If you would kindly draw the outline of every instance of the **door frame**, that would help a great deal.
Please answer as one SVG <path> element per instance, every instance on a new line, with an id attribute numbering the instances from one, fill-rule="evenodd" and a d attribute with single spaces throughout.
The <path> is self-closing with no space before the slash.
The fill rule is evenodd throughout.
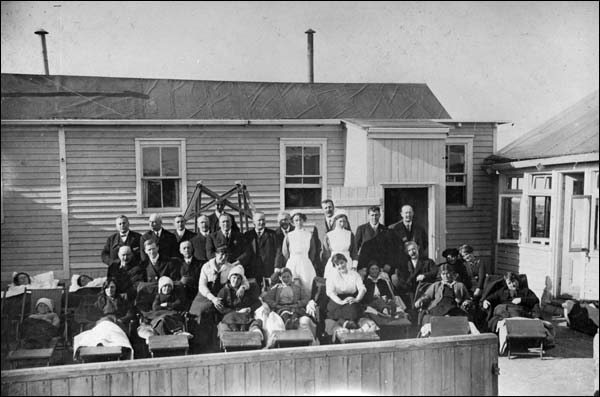
<path id="1" fill-rule="evenodd" d="M 427 188 L 428 200 L 428 239 L 429 243 L 428 252 L 429 257 L 437 261 L 438 251 L 442 243 L 438 237 L 442 237 L 437 232 L 437 227 L 442 226 L 438 223 L 443 221 L 441 220 L 436 223 L 440 211 L 437 210 L 437 200 L 436 193 L 441 194 L 439 189 L 440 185 L 432 182 L 416 183 L 383 182 L 379 184 L 381 188 L 382 208 L 382 218 L 385 219 L 385 189 L 393 188 Z M 443 229 L 445 232 L 445 215 L 444 213 L 443 224 Z"/>

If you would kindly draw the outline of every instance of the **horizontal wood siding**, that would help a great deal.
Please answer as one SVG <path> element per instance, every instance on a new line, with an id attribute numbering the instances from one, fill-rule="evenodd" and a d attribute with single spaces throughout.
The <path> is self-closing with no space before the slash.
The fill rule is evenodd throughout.
<path id="1" fill-rule="evenodd" d="M 49 367 L 41 371 L 32 369 L 2 371 L 2 395 L 239 395 L 439 395 L 497 395 L 497 376 L 492 372 L 498 361 L 496 336 L 488 334 L 380 342 L 266 350 L 145 359 L 126 362 L 98 363 Z M 438 376 L 430 376 L 428 369 L 437 369 Z M 442 373 L 448 369 L 452 369 L 454 376 Z"/>
<path id="2" fill-rule="evenodd" d="M 130 218 L 131 228 L 142 233 L 148 229 L 148 214 L 136 215 L 136 197 L 135 138 L 186 138 L 187 193 L 190 200 L 198 180 L 217 193 L 223 193 L 232 188 L 235 181 L 243 180 L 257 209 L 265 212 L 269 228 L 277 225 L 277 214 L 280 209 L 280 160 L 279 156 L 280 138 L 327 138 L 328 180 L 329 187 L 343 184 L 343 138 L 341 126 L 233 126 L 145 126 L 69 127 L 66 131 L 66 139 L 68 183 L 70 260 L 72 268 L 83 267 L 101 272 L 105 265 L 101 263 L 100 252 L 106 239 L 114 230 L 114 220 L 117 215 L 124 214 Z M 164 218 L 165 228 L 173 230 L 172 214 Z M 309 215 L 309 223 L 318 221 L 318 215 Z M 189 221 L 188 228 L 193 229 L 193 222 Z"/>
<path id="3" fill-rule="evenodd" d="M 488 175 L 481 169 L 485 159 L 493 153 L 493 142 L 495 128 L 493 124 L 477 123 L 463 123 L 461 127 L 452 128 L 449 135 L 474 135 L 473 144 L 473 204 L 471 208 L 451 206 L 447 206 L 446 213 L 446 247 L 458 247 L 464 243 L 473 246 L 476 255 L 480 257 L 485 263 L 493 265 L 492 244 L 495 234 L 496 216 L 496 177 Z"/>
<path id="4" fill-rule="evenodd" d="M 62 251 L 60 182 L 58 131 L 56 127 L 47 128 L 41 127 L 9 127 L 3 126 L 1 135 L 3 199 L 4 221 L 1 226 L 1 264 L 3 281 L 9 281 L 13 271 L 23 271 L 33 274 L 52 270 L 61 271 L 63 258 Z"/>
<path id="5" fill-rule="evenodd" d="M 496 251 L 496 266 L 493 273 L 499 274 L 503 274 L 509 271 L 519 273 L 519 253 L 520 249 L 518 244 L 497 244 Z"/>

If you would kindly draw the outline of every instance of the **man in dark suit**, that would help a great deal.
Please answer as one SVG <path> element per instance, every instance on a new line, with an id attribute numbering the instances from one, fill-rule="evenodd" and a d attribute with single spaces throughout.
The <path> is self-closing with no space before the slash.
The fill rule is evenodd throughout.
<path id="1" fill-rule="evenodd" d="M 130 247 L 125 245 L 120 247 L 118 253 L 119 261 L 111 264 L 108 268 L 107 277 L 116 279 L 118 291 L 127 292 L 127 297 L 132 301 L 135 299 L 138 283 L 147 281 L 147 274 L 144 268 L 142 268 L 135 258 L 135 257 Z"/>
<path id="2" fill-rule="evenodd" d="M 109 266 L 114 263 L 119 263 L 120 261 L 118 255 L 120 247 L 125 246 L 129 246 L 136 261 L 139 262 L 140 258 L 140 239 L 141 235 L 138 233 L 129 229 L 129 223 L 128 219 L 125 215 L 121 215 L 116 218 L 117 233 L 115 233 L 108 238 L 101 254 L 102 261 Z"/>
<path id="3" fill-rule="evenodd" d="M 291 218 L 288 212 L 283 211 L 279 213 L 278 218 L 279 228 L 275 231 L 276 239 L 276 244 L 277 250 L 275 262 L 275 268 L 280 268 L 285 267 L 287 260 L 283 255 L 282 248 L 284 240 L 288 233 L 294 230 L 294 227 L 291 223 Z"/>
<path id="4" fill-rule="evenodd" d="M 230 214 L 224 212 L 225 205 L 223 200 L 218 200 L 216 203 L 216 210 L 209 215 L 209 228 L 211 233 L 213 233 L 220 229 L 220 217 L 222 214 L 226 214 L 230 216 L 232 225 L 231 229 L 235 231 L 239 231 L 239 228 L 236 223 L 234 217 Z"/>
<path id="5" fill-rule="evenodd" d="M 255 228 L 243 234 L 246 239 L 248 259 L 248 264 L 245 273 L 246 277 L 251 278 L 255 277 L 257 282 L 262 288 L 263 284 L 263 277 L 271 277 L 274 271 L 275 259 L 277 251 L 277 237 L 273 230 L 266 228 L 265 214 L 261 212 L 254 212 L 253 221 Z"/>
<path id="6" fill-rule="evenodd" d="M 419 256 L 427 256 L 428 248 L 428 238 L 425 229 L 413 221 L 414 211 L 410 205 L 404 205 L 401 209 L 401 216 L 402 220 L 392 225 L 388 228 L 395 231 L 398 233 L 401 243 L 404 243 L 408 241 L 415 241 L 418 245 L 421 251 Z"/>
<path id="7" fill-rule="evenodd" d="M 145 269 L 146 273 L 146 278 L 148 282 L 158 282 L 158 279 L 163 276 L 167 276 L 174 281 L 177 281 L 181 279 L 181 275 L 178 263 L 173 261 L 173 258 L 167 257 L 162 255 L 155 240 L 149 239 L 144 242 L 144 249 L 147 259 L 141 263 L 141 267 Z"/>
<path id="8" fill-rule="evenodd" d="M 192 239 L 196 234 L 186 228 L 186 221 L 182 215 L 177 215 L 174 219 L 174 225 L 175 229 L 173 233 L 176 238 L 177 246 L 180 247 L 180 243 L 184 241 L 188 241 Z M 178 249 L 176 256 L 180 258 L 183 256 Z"/>
<path id="9" fill-rule="evenodd" d="M 140 239 L 141 255 L 141 260 L 146 262 L 148 258 L 144 248 L 145 241 L 152 240 L 156 242 L 158 247 L 159 252 L 162 257 L 167 259 L 178 255 L 178 244 L 175 235 L 162 227 L 162 217 L 156 213 L 150 215 L 149 220 L 150 230 L 142 235 Z"/>
<path id="10" fill-rule="evenodd" d="M 200 262 L 202 264 L 206 263 L 209 260 L 206 249 L 207 244 L 207 240 L 210 234 L 209 225 L 209 221 L 208 216 L 204 215 L 200 215 L 197 219 L 198 227 L 198 233 L 190 241 L 192 245 L 193 249 L 193 254 Z"/>
<path id="11" fill-rule="evenodd" d="M 191 304 L 195 297 L 198 291 L 199 280 L 201 268 L 204 263 L 199 261 L 194 255 L 194 249 L 191 241 L 182 241 L 180 244 L 180 252 L 181 256 L 179 259 L 179 267 L 181 275 L 181 283 L 183 284 L 186 293 L 187 303 Z"/>
<path id="12" fill-rule="evenodd" d="M 215 257 L 217 247 L 223 246 L 227 246 L 230 259 L 231 257 L 230 263 L 234 266 L 240 264 L 246 268 L 249 255 L 247 254 L 244 236 L 238 231 L 232 230 L 232 222 L 229 214 L 222 214 L 219 219 L 220 225 L 220 230 L 210 234 L 206 243 L 206 251 L 209 260 Z"/>
<path id="13" fill-rule="evenodd" d="M 377 206 L 371 206 L 368 211 L 369 222 L 362 225 L 358 226 L 356 233 L 355 240 L 358 252 L 360 253 L 360 249 L 363 243 L 375 237 L 380 233 L 387 229 L 379 221 L 381 214 L 380 208 Z"/>

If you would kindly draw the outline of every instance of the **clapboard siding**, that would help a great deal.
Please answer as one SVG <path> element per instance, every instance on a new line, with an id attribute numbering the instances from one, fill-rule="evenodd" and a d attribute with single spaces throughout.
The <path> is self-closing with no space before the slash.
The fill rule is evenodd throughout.
<path id="1" fill-rule="evenodd" d="M 66 131 L 66 139 L 68 186 L 70 260 L 73 267 L 105 266 L 100 262 L 100 252 L 108 235 L 114 231 L 114 218 L 120 214 L 126 214 L 130 219 L 132 229 L 142 233 L 148 229 L 148 214 L 136 215 L 136 183 L 135 138 L 145 138 L 186 139 L 187 201 L 191 198 L 197 182 L 201 180 L 205 186 L 218 193 L 222 193 L 232 188 L 236 180 L 243 180 L 257 209 L 265 212 L 268 226 L 275 227 L 277 214 L 280 210 L 280 138 L 327 138 L 328 186 L 343 185 L 344 142 L 341 126 L 233 126 L 165 126 L 69 127 Z M 164 224 L 167 229 L 172 229 L 172 215 L 165 216 Z M 308 223 L 318 222 L 318 216 L 309 215 Z M 193 222 L 189 221 L 188 228 L 193 230 Z M 203 196 L 202 202 L 206 203 L 208 198 Z M 237 201 L 233 195 L 230 200 Z"/>
<path id="2" fill-rule="evenodd" d="M 497 395 L 497 377 L 494 373 L 498 363 L 497 337 L 490 334 L 483 334 L 380 342 L 292 348 L 133 360 L 129 362 L 96 363 L 50 367 L 43 371 L 28 369 L 2 371 L 2 395 L 257 395 L 466 395 Z M 448 376 L 448 369 L 452 370 L 453 376 Z"/>
<path id="3" fill-rule="evenodd" d="M 509 271 L 519 273 L 519 248 L 518 244 L 502 244 L 498 243 L 496 251 L 496 264 L 495 273 L 502 274 Z"/>
<path id="4" fill-rule="evenodd" d="M 1 258 L 2 280 L 8 280 L 13 271 L 23 271 L 33 274 L 51 270 L 57 271 L 62 270 L 62 261 L 61 208 L 58 129 L 37 127 L 25 128 L 15 128 L 3 127 L 1 135 L 3 199 L 4 220 L 1 230 Z"/>
<path id="5" fill-rule="evenodd" d="M 463 207 L 447 206 L 446 213 L 446 247 L 458 247 L 463 244 L 472 245 L 477 255 L 486 263 L 493 263 L 492 256 L 492 245 L 494 230 L 496 212 L 494 210 L 496 195 L 495 178 L 485 173 L 481 168 L 485 158 L 492 154 L 494 137 L 496 127 L 492 124 L 475 123 L 471 124 L 463 123 L 462 127 L 457 127 L 451 130 L 450 135 L 473 135 L 473 205 L 469 208 Z"/>

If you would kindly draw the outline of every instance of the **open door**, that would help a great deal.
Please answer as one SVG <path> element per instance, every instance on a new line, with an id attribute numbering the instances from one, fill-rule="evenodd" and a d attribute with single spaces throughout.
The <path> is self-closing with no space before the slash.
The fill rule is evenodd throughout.
<path id="1" fill-rule="evenodd" d="M 589 236 L 591 213 L 591 196 L 584 195 L 584 173 L 579 173 L 565 174 L 563 186 L 564 199 L 561 217 L 562 223 L 562 249 L 560 294 L 569 295 L 576 299 L 581 297 L 585 273 L 585 266 L 589 249 Z"/>

